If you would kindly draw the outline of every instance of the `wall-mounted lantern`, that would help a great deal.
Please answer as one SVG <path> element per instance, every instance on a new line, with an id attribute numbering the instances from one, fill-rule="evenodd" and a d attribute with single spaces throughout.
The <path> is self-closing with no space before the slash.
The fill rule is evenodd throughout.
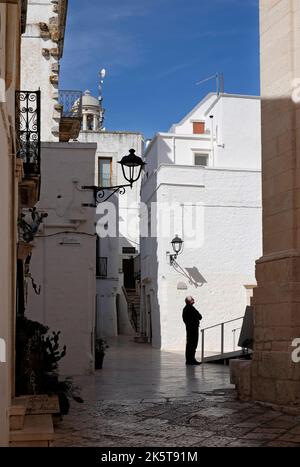
<path id="1" fill-rule="evenodd" d="M 174 254 L 170 254 L 170 252 L 167 252 L 167 256 L 168 256 L 170 261 L 170 265 L 174 265 L 173 264 L 176 260 L 178 256 L 182 251 L 183 244 L 183 240 L 177 235 L 175 235 L 175 236 L 171 242 L 172 247 L 174 252 Z"/>
<path id="2" fill-rule="evenodd" d="M 145 164 L 141 157 L 137 156 L 134 149 L 130 149 L 128 155 L 123 157 L 118 163 L 121 164 L 123 175 L 128 184 L 123 185 L 111 186 L 107 187 L 89 186 L 82 186 L 82 189 L 91 189 L 94 191 L 95 205 L 87 204 L 83 204 L 83 206 L 94 207 L 98 204 L 107 200 L 116 193 L 123 194 L 126 192 L 125 188 L 128 187 L 132 188 L 133 184 L 140 178 L 141 172 Z M 105 191 L 107 190 L 112 192 L 109 195 L 105 197 Z"/>

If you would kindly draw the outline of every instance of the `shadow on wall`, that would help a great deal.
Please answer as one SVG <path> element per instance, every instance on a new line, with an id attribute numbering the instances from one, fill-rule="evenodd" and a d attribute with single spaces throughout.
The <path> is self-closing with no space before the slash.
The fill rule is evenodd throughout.
<path id="1" fill-rule="evenodd" d="M 207 282 L 200 272 L 197 267 L 193 266 L 195 267 L 190 268 L 182 266 L 175 260 L 174 260 L 172 264 L 173 267 L 175 271 L 186 279 L 188 280 L 189 284 L 195 287 L 196 288 L 201 287 L 205 284 L 207 283 Z"/>
<path id="2" fill-rule="evenodd" d="M 158 160 L 155 160 L 153 166 L 152 165 L 151 157 L 146 157 L 145 162 L 146 160 L 145 173 L 145 177 L 148 178 L 152 175 L 153 175 L 155 170 L 162 164 L 166 164 L 170 165 L 175 163 L 174 160 L 174 149 L 167 145 L 164 140 L 160 139 L 159 140 L 158 139 L 159 143 L 156 143 L 160 145 L 157 149 L 158 156 Z M 150 150 L 150 154 L 151 156 L 151 152 Z"/>
<path id="3" fill-rule="evenodd" d="M 208 282 L 206 280 L 200 272 L 196 266 L 195 268 L 195 266 L 191 268 L 185 267 L 184 268 L 186 272 L 186 276 L 190 283 L 190 284 L 195 286 L 196 287 L 201 287 Z"/>

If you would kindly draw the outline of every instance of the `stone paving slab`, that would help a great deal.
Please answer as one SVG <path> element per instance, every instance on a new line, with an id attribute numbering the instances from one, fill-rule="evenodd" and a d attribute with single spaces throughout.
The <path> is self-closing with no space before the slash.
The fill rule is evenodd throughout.
<path id="1" fill-rule="evenodd" d="M 229 380 L 229 370 L 225 365 L 205 364 L 195 367 L 186 367 L 184 363 L 184 354 L 158 351 L 147 345 L 137 344 L 124 337 L 111 342 L 102 370 L 97 371 L 95 376 L 83 377 L 75 382 L 82 387 L 83 404 L 72 403 L 70 414 L 66 416 L 56 432 L 55 446 L 128 447 L 190 447 L 213 446 L 219 447 L 294 446 L 300 447 L 300 417 L 295 415 L 286 415 L 267 407 L 249 402 L 240 402 Z"/>
<path id="2" fill-rule="evenodd" d="M 267 446 L 300 447 L 300 417 L 284 415 L 269 408 L 264 408 L 253 403 L 242 403 L 235 400 L 235 390 L 227 391 L 224 403 L 213 399 L 213 394 L 201 394 L 201 400 L 169 399 L 126 401 L 98 401 L 96 405 L 92 402 L 87 402 L 81 405 L 72 405 L 71 412 L 64 420 L 56 432 L 56 440 L 53 446 L 142 447 L 246 447 Z M 199 404 L 205 406 L 199 409 Z M 206 402 L 209 406 L 205 407 Z"/>

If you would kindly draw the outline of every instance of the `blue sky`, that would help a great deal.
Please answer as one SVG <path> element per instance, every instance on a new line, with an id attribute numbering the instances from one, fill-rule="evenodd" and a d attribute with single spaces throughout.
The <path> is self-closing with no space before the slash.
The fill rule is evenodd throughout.
<path id="1" fill-rule="evenodd" d="M 104 87 L 105 126 L 107 130 L 141 131 L 148 139 L 158 131 L 167 131 L 172 123 L 179 121 L 208 92 L 216 89 L 214 80 L 197 87 L 195 83 L 219 71 L 224 73 L 225 92 L 259 95 L 259 43 L 258 0 L 88 0 L 69 0 L 69 6 L 64 53 L 61 64 L 60 89 L 88 89 L 97 96 L 98 70 L 104 67 L 107 71 Z"/>

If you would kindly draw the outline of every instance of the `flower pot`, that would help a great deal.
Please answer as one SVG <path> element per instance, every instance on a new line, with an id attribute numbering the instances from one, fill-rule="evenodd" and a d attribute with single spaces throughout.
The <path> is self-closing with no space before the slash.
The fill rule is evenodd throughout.
<path id="1" fill-rule="evenodd" d="M 95 357 L 95 369 L 102 369 L 103 365 L 104 355 L 105 354 L 96 352 Z"/>

